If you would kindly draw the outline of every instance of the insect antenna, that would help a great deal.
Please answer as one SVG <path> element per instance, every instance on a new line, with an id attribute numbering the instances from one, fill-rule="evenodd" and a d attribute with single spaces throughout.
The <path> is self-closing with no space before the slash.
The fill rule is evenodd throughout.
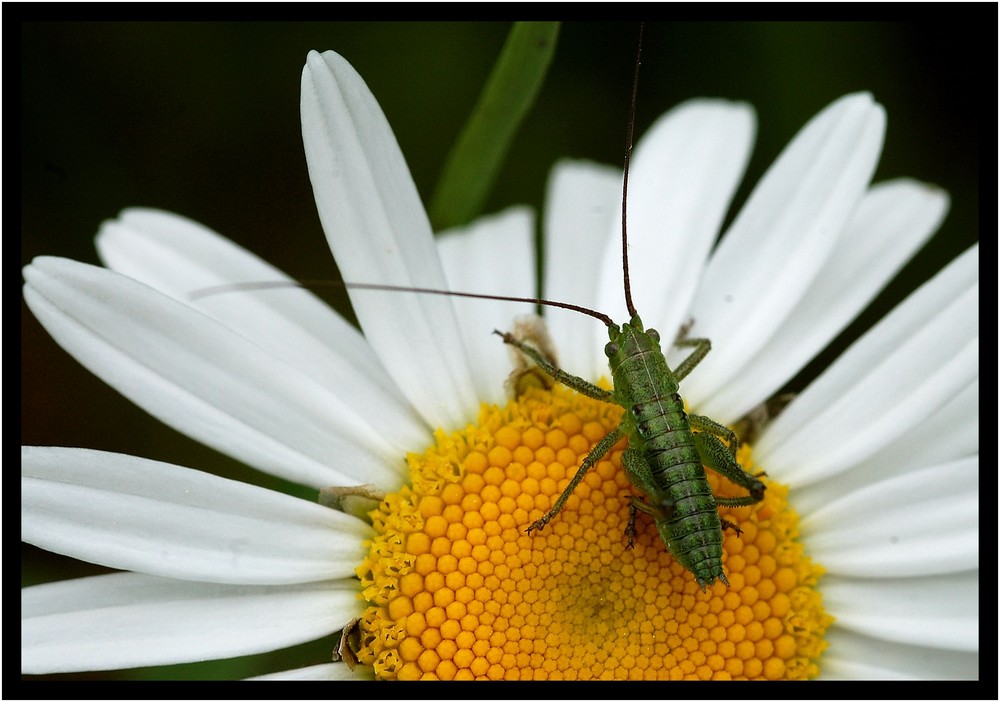
<path id="1" fill-rule="evenodd" d="M 378 290 L 424 294 L 431 294 L 479 299 L 529 303 L 559 308 L 578 312 L 600 320 L 608 327 L 613 326 L 613 320 L 607 315 L 580 305 L 538 298 L 496 295 L 458 291 L 368 283 L 356 283 L 341 281 L 320 280 L 306 281 L 264 281 L 226 284 L 202 288 L 189 293 L 189 299 L 194 300 L 218 294 L 237 291 L 260 290 L 294 287 L 309 289 L 335 288 Z"/>
<path id="2" fill-rule="evenodd" d="M 637 313 L 632 300 L 630 284 L 627 235 L 627 197 L 630 157 L 633 146 L 633 137 L 635 122 L 639 74 L 644 23 L 640 23 L 640 28 L 637 51 L 629 121 L 628 125 L 624 164 L 622 211 L 622 235 L 624 291 L 626 304 L 630 317 L 634 317 Z"/>

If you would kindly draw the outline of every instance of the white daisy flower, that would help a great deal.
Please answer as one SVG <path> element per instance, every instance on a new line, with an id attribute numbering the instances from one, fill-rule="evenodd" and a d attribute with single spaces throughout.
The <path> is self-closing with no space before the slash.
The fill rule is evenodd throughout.
<path id="1" fill-rule="evenodd" d="M 241 290 L 239 284 L 290 279 L 206 228 L 164 211 L 128 210 L 101 228 L 97 246 L 109 270 L 44 256 L 25 268 L 24 300 L 53 337 L 81 363 L 154 417 L 251 466 L 312 488 L 368 484 L 387 495 L 367 520 L 272 491 L 141 458 L 70 448 L 22 447 L 22 539 L 41 547 L 127 572 L 22 589 L 22 672 L 30 674 L 111 669 L 221 658 L 272 650 L 333 634 L 358 617 L 351 647 L 363 665 L 301 660 L 303 668 L 261 677 L 319 679 L 354 677 L 510 678 L 977 677 L 978 247 L 957 258 L 840 357 L 740 454 L 743 465 L 768 472 L 767 498 L 757 506 L 724 511 L 744 532 L 726 536 L 724 561 L 731 587 L 717 583 L 703 594 L 643 521 L 631 551 L 622 536 L 630 491 L 614 452 L 591 473 L 543 533 L 523 534 L 567 484 L 574 468 L 621 412 L 560 390 L 529 389 L 506 406 L 502 387 L 511 365 L 492 329 L 509 329 L 523 305 L 367 290 L 349 291 L 364 336 L 302 289 Z M 688 102 L 664 116 L 637 146 L 630 178 L 629 223 L 633 295 L 646 324 L 672 331 L 687 323 L 716 346 L 681 387 L 691 409 L 732 424 L 776 392 L 853 318 L 936 228 L 948 207 L 945 193 L 908 179 L 870 185 L 884 130 L 884 110 L 865 93 L 839 99 L 808 124 L 767 172 L 715 250 L 711 248 L 749 154 L 755 118 L 747 105 L 709 100 Z M 517 207 L 435 240 L 389 124 L 362 80 L 340 55 L 310 53 L 303 76 L 302 117 L 308 164 L 324 228 L 345 280 L 517 295 L 533 293 L 532 214 Z M 554 170 L 545 217 L 545 296 L 601 309 L 622 321 L 618 215 L 620 175 L 612 169 L 567 161 Z M 558 309 L 547 317 L 563 368 L 593 380 L 607 374 L 599 325 Z M 238 290 L 192 300 L 189 293 L 218 284 Z"/>

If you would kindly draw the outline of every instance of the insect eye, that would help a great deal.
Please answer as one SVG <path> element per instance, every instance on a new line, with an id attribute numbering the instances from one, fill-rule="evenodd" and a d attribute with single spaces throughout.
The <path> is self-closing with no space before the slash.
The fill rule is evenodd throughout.
<path id="1" fill-rule="evenodd" d="M 660 335 L 655 329 L 651 328 L 646 330 L 647 335 L 657 343 L 660 341 Z"/>
<path id="2" fill-rule="evenodd" d="M 606 344 L 605 349 L 604 349 L 606 356 L 611 357 L 615 356 L 618 352 L 619 348 L 618 344 L 611 342 Z"/>

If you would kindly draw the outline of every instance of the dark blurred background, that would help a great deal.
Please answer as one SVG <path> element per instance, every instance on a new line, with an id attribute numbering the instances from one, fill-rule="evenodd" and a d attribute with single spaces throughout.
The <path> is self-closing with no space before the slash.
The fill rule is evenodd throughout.
<path id="1" fill-rule="evenodd" d="M 92 240 L 101 221 L 129 206 L 152 206 L 182 213 L 235 240 L 300 279 L 337 278 L 315 209 L 302 149 L 299 120 L 299 79 L 308 49 L 336 49 L 362 74 L 390 121 L 424 200 L 428 201 L 449 148 L 474 103 L 510 28 L 510 23 L 259 23 L 43 23 L 21 26 L 21 265 L 40 255 L 57 255 L 98 264 Z M 801 384 L 908 293 L 978 239 L 978 109 L 971 73 L 983 62 L 966 26 L 938 17 L 934 22 L 737 22 L 651 23 L 646 29 L 636 126 L 638 135 L 667 108 L 693 96 L 716 96 L 750 101 L 758 115 L 758 142 L 735 208 L 785 144 L 807 120 L 841 94 L 869 90 L 888 110 L 888 132 L 876 180 L 908 176 L 939 185 L 952 195 L 951 211 L 937 235 L 853 327 L 795 382 Z M 549 76 L 510 153 L 486 208 L 488 212 L 523 202 L 540 209 L 549 168 L 560 157 L 579 157 L 617 165 L 622 159 L 638 29 L 634 22 L 564 23 Z M 92 447 L 174 462 L 289 491 L 296 490 L 249 470 L 159 424 L 90 375 L 50 339 L 22 304 L 22 444 Z M 294 651 L 227 662 L 127 671 L 115 677 L 237 677 L 327 659 L 330 642 L 318 642 Z M 22 585 L 105 571 L 22 546 Z"/>

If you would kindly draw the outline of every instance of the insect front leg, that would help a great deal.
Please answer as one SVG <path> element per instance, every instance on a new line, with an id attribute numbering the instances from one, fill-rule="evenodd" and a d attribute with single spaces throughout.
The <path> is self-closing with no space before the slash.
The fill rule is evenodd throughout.
<path id="1" fill-rule="evenodd" d="M 554 365 L 541 353 L 533 347 L 519 340 L 511 334 L 494 330 L 494 333 L 502 337 L 504 343 L 514 346 L 529 357 L 544 371 L 557 381 L 581 394 L 596 400 L 612 403 L 612 393 L 579 377 L 570 374 Z"/>
<path id="2" fill-rule="evenodd" d="M 673 371 L 675 378 L 679 381 L 688 375 L 708 353 L 711 348 L 711 343 L 709 339 L 705 338 L 694 338 L 690 339 L 680 338 L 674 344 L 679 347 L 687 347 L 691 346 L 695 348 Z"/>
<path id="3" fill-rule="evenodd" d="M 540 530 L 561 510 L 571 494 L 583 479 L 586 473 L 597 464 L 600 459 L 604 457 L 622 436 L 620 429 L 616 428 L 599 441 L 583 461 L 576 473 L 550 510 L 542 517 L 531 524 L 526 530 L 528 534 L 534 530 Z"/>
<path id="4" fill-rule="evenodd" d="M 736 461 L 730 450 L 719 438 L 710 433 L 694 433 L 695 444 L 698 454 L 704 465 L 716 471 L 738 485 L 748 490 L 749 494 L 743 497 L 718 497 L 714 499 L 718 505 L 734 507 L 751 505 L 763 499 L 766 486 L 757 477 L 746 472 Z"/>

